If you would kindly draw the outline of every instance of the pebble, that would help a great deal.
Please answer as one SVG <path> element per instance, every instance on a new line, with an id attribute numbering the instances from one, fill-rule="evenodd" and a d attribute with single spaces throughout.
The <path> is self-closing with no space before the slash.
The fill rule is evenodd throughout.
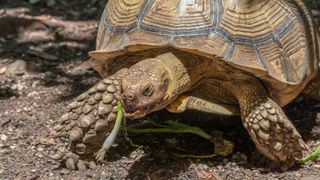
<path id="1" fill-rule="evenodd" d="M 96 167 L 96 163 L 94 161 L 90 161 L 88 164 L 89 169 L 95 169 Z"/>
<path id="2" fill-rule="evenodd" d="M 26 73 L 27 63 L 23 60 L 17 60 L 12 63 L 8 65 L 6 73 L 9 76 L 18 76 L 22 75 Z"/>
<path id="3" fill-rule="evenodd" d="M 91 67 L 89 63 L 89 61 L 86 61 L 84 62 L 78 66 L 77 66 L 74 68 L 70 70 L 70 73 L 73 75 L 78 75 L 86 73 L 90 71 Z M 80 55 L 78 54 L 83 52 L 78 52 L 77 54 L 76 52 L 76 55 Z"/>
<path id="4" fill-rule="evenodd" d="M 38 95 L 40 94 L 38 92 L 34 91 L 33 91 L 29 93 L 28 92 L 27 97 L 39 96 Z"/>
<path id="5" fill-rule="evenodd" d="M 7 70 L 6 67 L 0 64 L 0 75 L 3 75 L 6 71 Z"/>
<path id="6" fill-rule="evenodd" d="M 77 166 L 80 172 L 81 171 L 82 171 L 86 170 L 86 166 L 84 162 L 83 161 L 79 161 L 77 164 Z"/>
<path id="7" fill-rule="evenodd" d="M 36 80 L 32 82 L 32 88 L 35 89 L 36 89 L 36 88 L 41 82 L 38 80 Z"/>
<path id="8" fill-rule="evenodd" d="M 47 145 L 51 145 L 55 144 L 55 143 L 54 139 L 50 138 L 52 139 L 43 138 L 41 139 L 40 140 L 40 144 Z"/>
<path id="9" fill-rule="evenodd" d="M 7 136 L 5 134 L 1 134 L 1 138 L 0 136 L 1 141 L 7 141 Z"/>
<path id="10" fill-rule="evenodd" d="M 9 115 L 7 115 L 0 118 L 0 127 L 2 127 L 11 121 L 12 117 Z"/>
<path id="11" fill-rule="evenodd" d="M 11 87 L 12 90 L 18 90 L 16 91 L 20 92 L 26 87 L 19 81 L 17 84 L 13 84 Z"/>
<path id="12" fill-rule="evenodd" d="M 42 153 L 40 152 L 36 152 L 35 155 L 36 156 L 40 158 L 43 158 L 44 157 Z"/>
<path id="13" fill-rule="evenodd" d="M 315 180 L 319 178 L 320 177 L 314 176 L 310 175 L 312 176 L 307 176 L 301 177 L 301 180 Z"/>

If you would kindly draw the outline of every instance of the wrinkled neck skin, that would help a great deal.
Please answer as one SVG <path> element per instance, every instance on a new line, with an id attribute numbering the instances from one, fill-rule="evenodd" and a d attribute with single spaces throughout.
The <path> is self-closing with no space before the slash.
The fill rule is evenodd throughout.
<path id="1" fill-rule="evenodd" d="M 169 74 L 171 81 L 169 87 L 168 93 L 164 98 L 164 100 L 169 100 L 170 102 L 174 101 L 177 96 L 189 90 L 201 82 L 201 79 L 203 79 L 209 74 L 205 73 L 210 71 L 205 70 L 209 67 L 210 62 L 200 58 L 201 57 L 189 54 L 175 53 L 168 52 L 157 57 L 156 58 L 167 70 Z"/>

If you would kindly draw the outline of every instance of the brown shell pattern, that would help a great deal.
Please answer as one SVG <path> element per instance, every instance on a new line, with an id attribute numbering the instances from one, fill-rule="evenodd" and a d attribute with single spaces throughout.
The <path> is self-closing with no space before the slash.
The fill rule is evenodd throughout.
<path id="1" fill-rule="evenodd" d="M 101 19 L 97 42 L 97 50 L 89 54 L 95 59 L 92 64 L 101 74 L 105 74 L 103 66 L 108 66 L 114 57 L 129 52 L 134 52 L 153 48 L 170 47 L 222 60 L 248 72 L 254 73 L 271 87 L 278 86 L 274 89 L 281 90 L 280 86 L 273 83 L 292 85 L 299 85 L 303 86 L 317 73 L 319 58 L 319 50 L 315 26 L 311 20 L 311 16 L 301 0 L 172 0 L 109 0 Z"/>

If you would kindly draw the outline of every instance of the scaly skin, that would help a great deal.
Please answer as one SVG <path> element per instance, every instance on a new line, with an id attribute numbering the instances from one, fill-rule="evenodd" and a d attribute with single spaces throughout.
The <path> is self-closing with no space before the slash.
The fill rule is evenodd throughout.
<path id="1" fill-rule="evenodd" d="M 120 86 L 121 80 L 127 69 L 123 69 L 114 75 L 103 80 L 87 91 L 82 94 L 73 102 L 67 107 L 67 112 L 59 120 L 59 124 L 54 127 L 55 132 L 53 135 L 57 144 L 52 150 L 50 158 L 54 160 L 62 160 L 68 169 L 82 169 L 86 167 L 86 163 L 79 160 L 79 155 L 84 155 L 96 151 L 99 145 L 103 142 L 107 132 L 110 132 L 116 117 L 117 107 L 120 91 Z"/>
<path id="2" fill-rule="evenodd" d="M 173 101 L 179 93 L 185 91 L 193 85 L 191 82 L 197 82 L 196 80 L 200 78 L 199 74 L 190 78 L 187 74 L 194 74 L 195 70 L 188 71 L 177 57 L 171 53 L 166 53 L 155 58 L 143 60 L 134 65 L 128 69 L 122 69 L 115 74 L 103 80 L 92 88 L 82 94 L 73 102 L 68 106 L 67 111 L 60 119 L 59 124 L 54 127 L 55 132 L 54 137 L 56 141 L 56 145 L 51 152 L 50 158 L 56 160 L 63 160 L 68 169 L 76 169 L 85 168 L 85 163 L 79 160 L 79 155 L 83 155 L 95 152 L 102 143 L 106 135 L 111 129 L 112 125 L 116 119 L 117 103 L 119 99 L 124 105 L 125 116 L 133 119 L 142 117 L 149 113 L 163 108 Z"/>
<path id="3" fill-rule="evenodd" d="M 212 99 L 228 100 L 232 104 L 238 103 L 240 106 L 240 112 L 244 126 L 255 143 L 258 150 L 268 158 L 280 164 L 282 169 L 284 170 L 292 166 L 296 158 L 301 158 L 303 150 L 308 149 L 300 135 L 290 121 L 285 115 L 282 110 L 273 100 L 269 98 L 266 90 L 258 80 L 245 74 L 237 72 L 227 72 L 226 68 L 217 68 L 212 72 L 213 61 L 206 61 L 196 56 L 185 55 L 178 52 L 170 52 L 158 56 L 154 58 L 144 60 L 107 78 L 99 83 L 88 91 L 81 95 L 69 106 L 67 114 L 63 116 L 61 122 L 56 128 L 57 144 L 51 157 L 53 159 L 64 159 L 68 169 L 84 168 L 83 162 L 79 160 L 79 155 L 94 152 L 92 147 L 102 144 L 106 133 L 110 131 L 110 125 L 107 123 L 115 121 L 115 116 L 117 100 L 121 100 L 124 106 L 125 116 L 133 119 L 142 117 L 149 113 L 166 107 L 177 99 L 178 96 L 196 87 L 201 83 L 208 81 L 210 77 L 221 87 L 212 91 L 208 91 L 210 96 L 218 96 Z M 206 111 L 211 107 L 218 107 L 211 104 L 201 106 L 197 106 L 197 103 L 210 103 L 210 97 L 207 102 L 195 100 L 196 103 L 184 106 L 183 110 L 190 108 Z M 214 74 L 218 74 L 223 80 L 218 78 L 214 79 Z M 111 96 L 114 97 L 111 102 L 107 97 Z M 175 111 L 173 107 L 180 107 L 176 104 L 170 107 Z M 228 93 L 227 99 L 223 96 Z M 180 109 L 175 112 L 182 112 Z M 110 90 L 109 87 L 115 87 Z"/>
<path id="4" fill-rule="evenodd" d="M 271 99 L 267 95 L 266 91 L 259 81 L 255 80 L 246 81 L 233 83 L 230 84 L 230 90 L 238 100 L 240 107 L 241 116 L 244 127 L 246 128 L 250 136 L 254 142 L 257 148 L 260 152 L 271 160 L 277 162 L 282 170 L 286 170 L 294 165 L 295 160 L 302 158 L 302 152 L 308 149 L 307 145 L 303 141 L 299 133 L 284 113 L 282 109 Z"/>
<path id="5" fill-rule="evenodd" d="M 302 139 L 300 135 L 291 122 L 286 116 L 281 108 L 273 100 L 268 97 L 268 93 L 259 81 L 250 77 L 246 80 L 241 80 L 228 82 L 216 80 L 209 80 L 205 83 L 214 85 L 217 87 L 213 87 L 207 92 L 215 92 L 215 95 L 231 94 L 238 102 L 240 107 L 240 112 L 243 124 L 259 151 L 265 156 L 272 161 L 274 161 L 269 163 L 274 167 L 279 167 L 283 170 L 286 170 L 294 165 L 295 160 L 302 158 L 302 152 L 308 148 Z M 220 104 L 214 102 L 204 101 L 200 98 L 201 94 L 195 92 L 190 94 L 199 97 L 181 95 L 171 104 L 166 108 L 173 112 L 182 112 L 189 109 L 195 109 L 209 113 L 215 111 L 221 114 L 229 115 L 233 108 Z M 209 100 L 211 97 L 204 97 Z M 229 102 L 232 103 L 232 97 Z"/>

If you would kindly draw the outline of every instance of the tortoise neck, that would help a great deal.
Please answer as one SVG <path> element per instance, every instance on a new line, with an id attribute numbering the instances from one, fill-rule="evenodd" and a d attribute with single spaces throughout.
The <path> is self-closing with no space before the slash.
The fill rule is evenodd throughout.
<path id="1" fill-rule="evenodd" d="M 162 54 L 156 57 L 165 68 L 166 68 L 171 80 L 171 82 L 169 86 L 169 92 L 170 96 L 177 96 L 185 92 L 197 84 L 202 77 L 201 73 L 201 69 L 202 65 L 198 59 L 193 58 L 193 56 L 184 55 L 179 53 L 178 54 L 170 52 L 167 53 L 163 54 Z"/>

